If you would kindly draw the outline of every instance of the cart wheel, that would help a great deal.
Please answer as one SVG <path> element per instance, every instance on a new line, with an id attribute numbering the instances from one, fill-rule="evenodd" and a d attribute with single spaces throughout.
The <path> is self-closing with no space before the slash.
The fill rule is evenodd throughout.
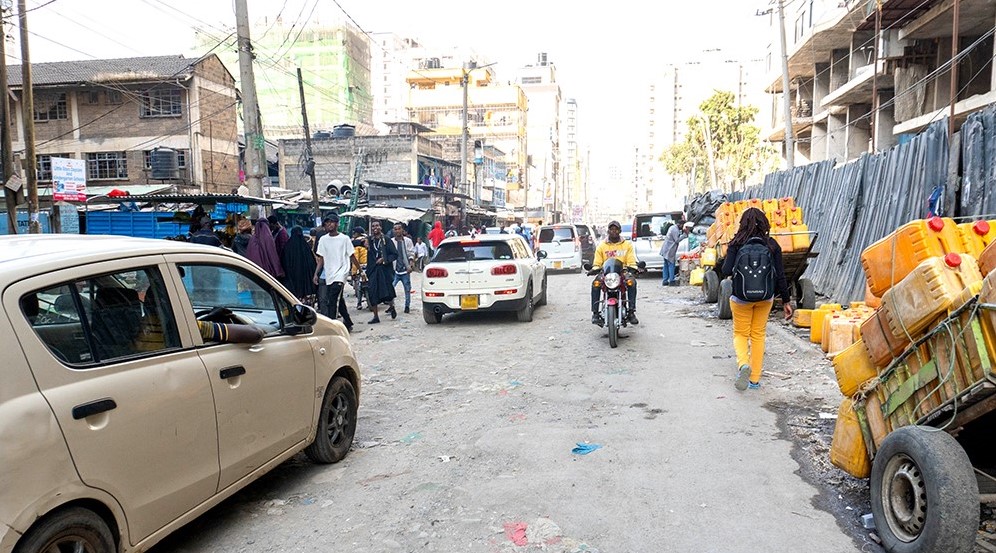
<path id="1" fill-rule="evenodd" d="M 732 319 L 732 309 L 730 305 L 730 299 L 732 295 L 732 281 L 729 279 L 724 279 L 719 283 L 719 287 L 717 300 L 718 314 L 718 318 L 722 320 L 727 320 Z"/>
<path id="2" fill-rule="evenodd" d="M 719 291 L 719 286 L 720 280 L 718 275 L 715 270 L 708 270 L 704 275 L 702 287 L 703 296 L 706 303 L 716 303 Z"/>
<path id="3" fill-rule="evenodd" d="M 952 436 L 943 431 L 907 425 L 888 434 L 874 458 L 870 481 L 871 504 L 877 531 L 885 549 L 891 553 L 924 553 L 938 551 L 953 553 L 971 553 L 974 548 L 980 518 L 978 484 L 970 461 L 964 450 Z"/>
<path id="4" fill-rule="evenodd" d="M 815 309 L 816 306 L 815 291 L 813 282 L 809 279 L 805 278 L 799 278 L 797 285 L 797 294 L 798 307 L 804 309 Z"/>

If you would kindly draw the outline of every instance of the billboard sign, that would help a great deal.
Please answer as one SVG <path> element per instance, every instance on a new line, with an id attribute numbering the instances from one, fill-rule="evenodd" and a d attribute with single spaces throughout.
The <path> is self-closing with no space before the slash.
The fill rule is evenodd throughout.
<path id="1" fill-rule="evenodd" d="M 86 201 L 86 161 L 66 158 L 58 158 L 52 157 L 51 162 L 53 189 L 53 201 Z"/>

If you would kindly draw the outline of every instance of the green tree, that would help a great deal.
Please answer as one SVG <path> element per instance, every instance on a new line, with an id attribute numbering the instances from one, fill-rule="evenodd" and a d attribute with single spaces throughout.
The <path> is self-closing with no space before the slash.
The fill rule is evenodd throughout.
<path id="1" fill-rule="evenodd" d="M 699 105 L 699 113 L 689 118 L 684 140 L 669 147 L 661 155 L 660 160 L 668 173 L 688 178 L 690 192 L 702 192 L 712 188 L 728 191 L 743 187 L 749 178 L 759 173 L 774 170 L 777 163 L 777 157 L 773 147 L 760 139 L 760 128 L 753 123 L 759 109 L 754 106 L 737 106 L 733 92 L 717 91 Z M 715 163 L 715 183 L 712 178 L 712 163 Z M 712 160 L 710 160 L 710 145 L 712 150 Z"/>

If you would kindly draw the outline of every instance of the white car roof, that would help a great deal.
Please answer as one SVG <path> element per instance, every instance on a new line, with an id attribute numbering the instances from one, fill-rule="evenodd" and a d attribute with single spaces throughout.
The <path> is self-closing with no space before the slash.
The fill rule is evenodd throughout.
<path id="1" fill-rule="evenodd" d="M 467 235 L 447 238 L 442 241 L 439 245 L 450 243 L 457 243 L 469 241 L 491 242 L 508 241 L 519 239 L 524 239 L 519 235 L 514 233 L 498 234 L 492 234 L 479 234 L 473 238 Z"/>

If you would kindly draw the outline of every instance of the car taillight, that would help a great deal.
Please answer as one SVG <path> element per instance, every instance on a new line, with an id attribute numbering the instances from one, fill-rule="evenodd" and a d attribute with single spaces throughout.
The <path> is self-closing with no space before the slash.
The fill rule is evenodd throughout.
<path id="1" fill-rule="evenodd" d="M 635 240 L 638 234 L 637 218 L 634 218 L 631 229 L 631 240 Z"/>
<path id="2" fill-rule="evenodd" d="M 448 277 L 448 271 L 443 268 L 429 268 L 426 272 L 426 278 L 443 278 Z"/>
<path id="3" fill-rule="evenodd" d="M 519 291 L 516 289 L 508 289 L 504 290 L 499 290 L 495 291 L 495 295 L 510 295 L 515 294 Z"/>
<path id="4" fill-rule="evenodd" d="M 503 265 L 492 267 L 491 274 L 494 276 L 509 275 L 513 275 L 517 273 L 517 266 L 514 264 L 507 264 Z"/>
<path id="5" fill-rule="evenodd" d="M 439 292 L 424 292 L 425 297 L 443 297 L 445 293 Z"/>

